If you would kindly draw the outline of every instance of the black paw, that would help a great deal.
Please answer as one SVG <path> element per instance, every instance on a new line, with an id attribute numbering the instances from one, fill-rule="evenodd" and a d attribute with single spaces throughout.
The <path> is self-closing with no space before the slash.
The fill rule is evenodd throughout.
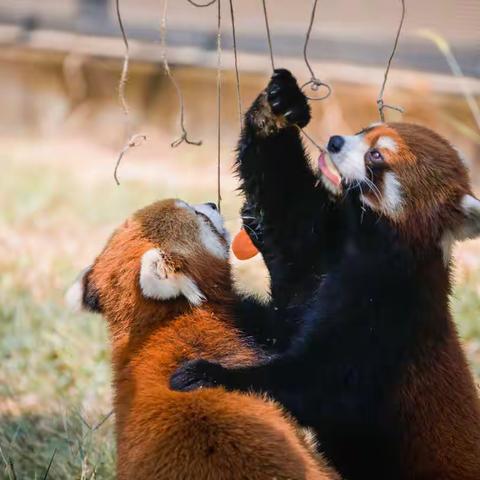
<path id="1" fill-rule="evenodd" d="M 217 385 L 214 375 L 217 370 L 221 370 L 224 368 L 219 365 L 205 360 L 200 359 L 185 362 L 174 372 L 170 378 L 170 389 L 178 391 L 192 391 L 200 388 L 213 387 Z"/>
<path id="2" fill-rule="evenodd" d="M 292 125 L 297 125 L 302 128 L 306 126 L 309 122 L 311 117 L 310 112 L 310 107 L 306 97 L 298 85 L 296 80 L 288 70 L 284 69 L 276 69 L 267 88 L 267 98 L 273 113 L 276 115 L 283 116 L 288 123 Z"/>

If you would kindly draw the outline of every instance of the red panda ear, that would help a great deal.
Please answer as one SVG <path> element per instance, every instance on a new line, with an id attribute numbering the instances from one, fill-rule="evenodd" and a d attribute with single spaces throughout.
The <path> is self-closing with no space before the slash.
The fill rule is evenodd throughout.
<path id="1" fill-rule="evenodd" d="M 159 249 L 153 248 L 144 253 L 141 260 L 140 281 L 140 287 L 143 295 L 147 298 L 158 300 L 168 300 L 183 296 L 193 305 L 198 306 L 205 300 L 205 296 L 200 290 L 197 285 L 190 277 L 183 273 L 174 269 L 166 254 Z"/>
<path id="2" fill-rule="evenodd" d="M 467 194 L 463 197 L 461 206 L 465 216 L 464 220 L 460 227 L 457 231 L 455 237 L 459 240 L 472 239 L 480 236 L 480 200 L 471 195 Z"/>
<path id="3" fill-rule="evenodd" d="M 101 313 L 101 310 L 98 291 L 90 277 L 90 274 L 92 270 L 92 266 L 89 266 L 80 273 L 75 282 L 68 290 L 65 296 L 65 300 L 69 308 L 73 311 L 77 312 L 84 311 L 88 311 L 97 313 Z"/>

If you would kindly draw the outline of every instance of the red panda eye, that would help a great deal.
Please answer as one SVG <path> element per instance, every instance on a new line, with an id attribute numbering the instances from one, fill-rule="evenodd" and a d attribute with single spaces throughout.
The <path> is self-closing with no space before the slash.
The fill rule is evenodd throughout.
<path id="1" fill-rule="evenodd" d="M 380 151 L 376 149 L 372 149 L 367 152 L 365 161 L 366 159 L 367 163 L 369 163 L 373 165 L 377 165 L 379 166 L 384 164 L 384 158 Z"/>

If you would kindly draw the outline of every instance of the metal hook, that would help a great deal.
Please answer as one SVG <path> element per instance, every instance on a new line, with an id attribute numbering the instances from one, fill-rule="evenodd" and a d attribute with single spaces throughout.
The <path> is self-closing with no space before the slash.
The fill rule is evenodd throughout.
<path id="1" fill-rule="evenodd" d="M 321 88 L 325 88 L 327 90 L 325 94 L 321 96 L 313 96 L 305 95 L 310 100 L 315 101 L 319 101 L 327 99 L 332 93 L 332 89 L 330 85 L 322 81 L 315 77 L 313 77 L 301 86 L 302 91 L 303 90 L 310 85 L 310 89 L 314 92 L 318 92 Z"/>

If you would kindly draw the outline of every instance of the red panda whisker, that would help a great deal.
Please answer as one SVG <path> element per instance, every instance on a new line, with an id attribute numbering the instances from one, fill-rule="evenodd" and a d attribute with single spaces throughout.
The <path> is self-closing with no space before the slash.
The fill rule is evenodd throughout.
<path id="1" fill-rule="evenodd" d="M 361 213 L 360 222 L 362 225 L 363 221 L 365 212 L 366 211 L 364 206 L 362 202 L 361 207 Z M 365 198 L 364 193 L 362 188 L 361 183 L 358 179 L 357 181 L 358 187 L 360 191 L 362 199 L 363 198 Z"/>
<path id="2" fill-rule="evenodd" d="M 249 226 L 245 224 L 244 223 L 243 228 L 244 228 L 248 229 L 252 234 L 253 236 L 254 234 L 255 239 L 259 240 L 258 239 L 258 236 L 254 230 Z"/>
<path id="3" fill-rule="evenodd" d="M 379 203 L 381 203 L 381 193 L 378 188 L 370 179 L 366 178 L 365 177 L 365 182 L 375 196 Z"/>

